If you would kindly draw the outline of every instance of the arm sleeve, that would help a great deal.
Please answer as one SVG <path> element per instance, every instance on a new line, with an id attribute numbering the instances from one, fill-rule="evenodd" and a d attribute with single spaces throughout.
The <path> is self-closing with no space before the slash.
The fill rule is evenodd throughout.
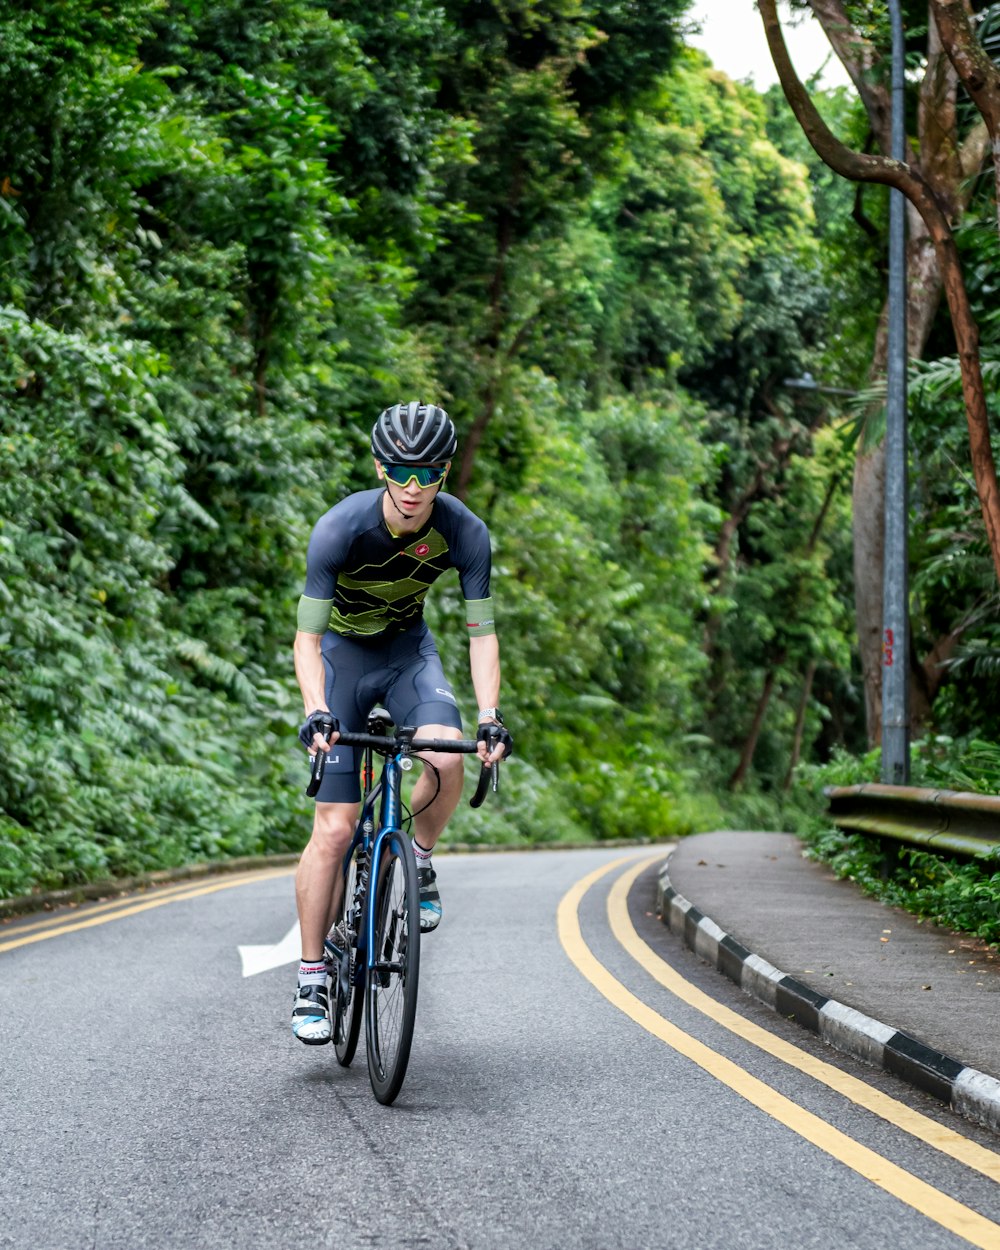
<path id="1" fill-rule="evenodd" d="M 470 637 L 489 635 L 496 632 L 495 627 L 494 610 L 492 598 L 477 600 L 465 600 L 467 626 Z"/>
<path id="2" fill-rule="evenodd" d="M 300 632 L 324 634 L 329 626 L 338 574 L 344 560 L 343 539 L 338 533 L 339 528 L 328 513 L 314 525 L 308 548 L 305 587 L 298 604 L 297 627 Z"/>
<path id="3" fill-rule="evenodd" d="M 333 599 L 320 600 L 304 595 L 299 598 L 297 613 L 297 631 L 312 634 L 324 634 L 328 629 L 332 613 Z"/>
<path id="4" fill-rule="evenodd" d="M 466 619 L 470 636 L 481 636 L 495 633 L 494 607 L 490 589 L 491 565 L 491 550 L 488 530 L 484 522 L 470 513 L 456 553 L 456 562 L 466 606 Z"/>

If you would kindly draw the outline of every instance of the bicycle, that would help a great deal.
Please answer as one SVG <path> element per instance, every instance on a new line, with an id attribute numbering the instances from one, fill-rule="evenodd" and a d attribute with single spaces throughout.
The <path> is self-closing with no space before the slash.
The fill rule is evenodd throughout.
<path id="1" fill-rule="evenodd" d="M 417 870 L 410 839 L 403 830 L 402 775 L 413 768 L 413 755 L 420 751 L 470 754 L 478 752 L 476 740 L 415 739 L 415 727 L 394 728 L 388 713 L 378 707 L 369 714 L 367 733 L 341 732 L 337 745 L 364 748 L 362 771 L 363 800 L 353 839 L 343 859 L 343 894 L 331 934 L 326 943 L 327 962 L 334 983 L 332 996 L 332 1038 L 338 1063 L 346 1068 L 353 1061 L 365 1016 L 368 1071 L 373 1091 L 378 1102 L 389 1106 L 401 1090 L 408 1064 L 414 1027 L 419 976 L 420 933 Z M 481 806 L 488 788 L 499 789 L 499 765 L 483 765 L 471 807 Z M 326 763 L 326 753 L 320 750 L 313 756 L 307 794 L 314 797 L 320 786 Z M 380 779 L 375 781 L 374 754 L 384 756 Z M 375 804 L 381 799 L 377 826 L 374 816 Z M 500 734 L 487 744 L 491 751 Z"/>

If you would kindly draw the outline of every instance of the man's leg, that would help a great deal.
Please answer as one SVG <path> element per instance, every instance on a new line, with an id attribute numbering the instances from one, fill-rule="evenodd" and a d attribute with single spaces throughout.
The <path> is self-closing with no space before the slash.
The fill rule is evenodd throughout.
<path id="1" fill-rule="evenodd" d="M 442 912 L 435 871 L 431 863 L 431 853 L 461 799 L 464 777 L 463 756 L 457 754 L 427 753 L 420 756 L 438 770 L 438 776 L 427 766 L 415 786 L 409 803 L 415 814 L 413 822 L 413 843 L 417 864 L 420 887 L 421 930 L 426 932 L 436 928 L 440 921 Z M 449 725 L 430 724 L 419 727 L 415 737 L 422 738 L 461 739 L 461 731 Z"/>
<path id="2" fill-rule="evenodd" d="M 359 807 L 357 803 L 316 803 L 311 839 L 301 855 L 296 875 L 296 896 L 302 944 L 302 956 L 292 1019 L 293 1032 L 298 1039 L 308 1044 L 322 1044 L 330 1041 L 331 1027 L 324 956 L 324 940 L 336 913 L 342 889 L 342 862 L 354 831 Z"/>
<path id="3" fill-rule="evenodd" d="M 425 752 L 420 757 L 437 768 L 440 778 L 440 789 L 437 793 L 438 779 L 430 768 L 426 768 L 414 787 L 410 802 L 412 810 L 421 814 L 414 816 L 413 833 L 418 843 L 429 851 L 433 849 L 460 801 L 464 780 L 463 755 Z M 414 737 L 461 740 L 462 732 L 451 726 L 433 724 L 419 727 Z"/>
<path id="4" fill-rule="evenodd" d="M 323 943 L 334 917 L 342 888 L 342 863 L 356 826 L 359 807 L 358 803 L 326 803 L 316 802 L 312 837 L 301 855 L 296 875 L 296 897 L 302 941 L 303 960 L 316 961 L 323 959 Z"/>

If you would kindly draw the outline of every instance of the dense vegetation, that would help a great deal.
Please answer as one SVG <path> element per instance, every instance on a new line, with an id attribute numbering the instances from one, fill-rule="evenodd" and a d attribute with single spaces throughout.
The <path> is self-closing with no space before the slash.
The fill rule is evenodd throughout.
<path id="1" fill-rule="evenodd" d="M 492 526 L 506 709 L 519 745 L 500 805 L 456 818 L 455 837 L 481 840 L 678 835 L 728 819 L 787 824 L 794 764 L 865 746 L 864 715 L 853 654 L 849 506 L 856 425 L 829 394 L 784 385 L 806 373 L 861 387 L 882 293 L 878 246 L 856 223 L 852 189 L 824 174 L 778 96 L 733 83 L 681 42 L 685 0 L 540 2 L 295 0 L 3 0 L 0 138 L 0 648 L 0 895 L 205 858 L 301 847 L 308 827 L 290 646 L 309 528 L 343 492 L 369 484 L 368 432 L 380 408 L 405 397 L 437 399 L 456 417 L 461 442 L 452 485 Z M 996 735 L 995 590 L 965 464 L 960 394 L 945 329 L 915 392 L 915 576 L 920 630 L 972 613 L 931 727 L 938 736 Z M 446 578 L 431 595 L 430 620 L 471 715 L 457 582 Z M 994 244 L 987 191 L 962 231 L 987 306 Z M 837 126 L 862 127 L 844 92 L 822 101 Z M 867 192 L 865 226 L 884 237 L 884 196 Z"/>

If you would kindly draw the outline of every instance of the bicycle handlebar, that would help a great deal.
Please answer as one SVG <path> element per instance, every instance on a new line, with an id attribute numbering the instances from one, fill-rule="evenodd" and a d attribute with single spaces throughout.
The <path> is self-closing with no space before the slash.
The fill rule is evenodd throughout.
<path id="1" fill-rule="evenodd" d="M 392 736 L 376 735 L 365 733 L 353 733 L 344 731 L 339 734 L 338 742 L 349 746 L 370 747 L 386 755 L 392 754 L 406 746 L 413 752 L 424 750 L 448 753 L 458 753 L 471 754 L 477 752 L 478 743 L 472 740 L 438 739 L 420 739 L 397 735 Z"/>
<path id="2" fill-rule="evenodd" d="M 348 732 L 340 732 L 338 743 L 353 747 L 368 747 L 387 756 L 402 750 L 412 753 L 424 751 L 458 754 L 474 754 L 478 752 L 478 742 L 474 740 L 452 739 L 420 739 L 398 734 L 390 736 Z M 487 790 L 491 786 L 494 793 L 498 792 L 499 780 L 499 761 L 490 765 L 483 764 L 476 791 L 470 802 L 470 807 L 477 808 L 483 803 Z M 320 750 L 312 756 L 310 780 L 306 788 L 306 795 L 314 798 L 320 787 L 326 767 L 327 752 Z M 491 749 L 496 743 L 489 743 Z"/>

